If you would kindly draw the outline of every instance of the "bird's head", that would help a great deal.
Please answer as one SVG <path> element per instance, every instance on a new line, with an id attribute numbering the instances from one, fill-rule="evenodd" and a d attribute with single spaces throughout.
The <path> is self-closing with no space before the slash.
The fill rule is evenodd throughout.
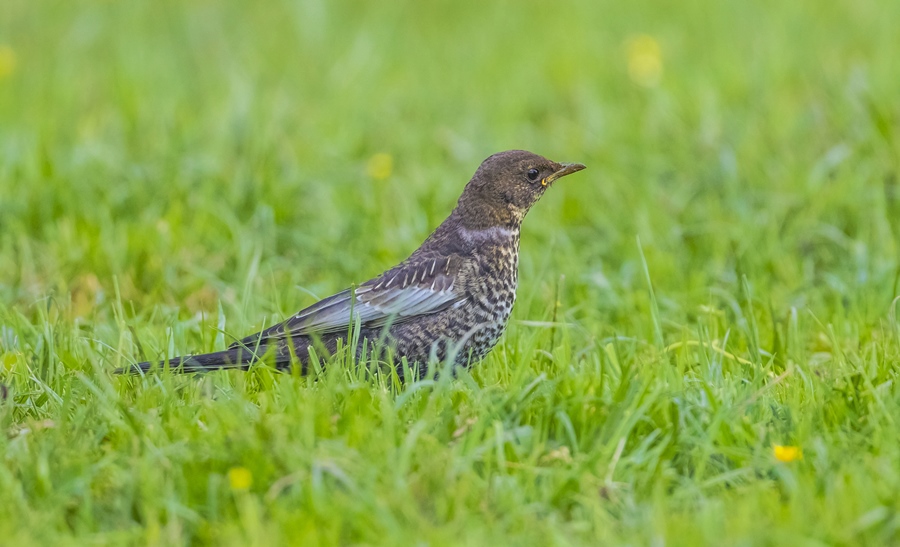
<path id="1" fill-rule="evenodd" d="M 464 226 L 472 229 L 487 228 L 495 226 L 518 227 L 531 208 L 557 179 L 584 169 L 584 165 L 576 163 L 558 163 L 533 153 L 520 150 L 512 150 L 494 154 L 483 161 L 464 190 L 459 200 L 456 212 Z"/>

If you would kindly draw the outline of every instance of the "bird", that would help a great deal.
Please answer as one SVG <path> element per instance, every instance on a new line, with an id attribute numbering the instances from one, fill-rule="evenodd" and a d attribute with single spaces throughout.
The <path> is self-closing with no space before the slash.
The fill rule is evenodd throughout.
<path id="1" fill-rule="evenodd" d="M 493 154 L 482 162 L 464 188 L 454 210 L 409 257 L 374 278 L 323 299 L 271 327 L 237 341 L 222 351 L 133 364 L 115 372 L 145 373 L 166 368 L 186 373 L 225 369 L 246 369 L 260 360 L 285 371 L 298 362 L 305 373 L 311 358 L 326 357 L 355 344 L 356 357 L 366 355 L 419 365 L 420 377 L 429 363 L 449 364 L 453 369 L 479 362 L 494 348 L 506 327 L 517 295 L 520 230 L 526 215 L 556 180 L 586 168 L 582 163 L 559 163 L 525 150 L 511 150 Z"/>

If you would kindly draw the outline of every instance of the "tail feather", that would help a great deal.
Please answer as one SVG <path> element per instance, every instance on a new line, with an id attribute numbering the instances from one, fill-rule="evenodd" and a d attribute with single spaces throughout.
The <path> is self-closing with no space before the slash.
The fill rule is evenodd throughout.
<path id="1" fill-rule="evenodd" d="M 114 371 L 115 374 L 143 374 L 155 369 L 163 370 L 168 367 L 179 372 L 187 373 L 206 372 L 221 369 L 237 369 L 246 370 L 252 363 L 261 359 L 266 353 L 265 348 L 259 348 L 258 352 L 242 347 L 238 347 L 217 352 L 191 356 L 183 356 L 165 361 L 151 361 L 133 364 L 127 367 L 119 368 Z"/>

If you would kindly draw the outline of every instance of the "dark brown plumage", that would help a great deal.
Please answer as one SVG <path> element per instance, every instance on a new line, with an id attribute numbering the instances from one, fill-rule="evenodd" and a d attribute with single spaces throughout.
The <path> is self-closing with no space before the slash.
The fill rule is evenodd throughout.
<path id="1" fill-rule="evenodd" d="M 358 325 L 358 354 L 362 354 L 363 340 L 376 345 L 398 363 L 403 356 L 411 364 L 450 360 L 457 366 L 465 366 L 484 357 L 495 345 L 505 328 L 516 297 L 519 233 L 525 215 L 557 178 L 585 169 L 582 164 L 560 164 L 529 152 L 514 149 L 487 157 L 466 186 L 453 212 L 412 255 L 401 263 L 352 290 L 346 290 L 322 300 L 281 323 L 232 344 L 223 352 L 175 358 L 167 363 L 187 373 L 220 368 L 245 368 L 261 358 L 283 369 L 295 362 L 307 365 L 311 346 L 320 357 L 334 352 L 339 345 L 346 346 L 351 324 Z M 148 362 L 132 365 L 131 371 L 147 371 L 157 364 Z"/>

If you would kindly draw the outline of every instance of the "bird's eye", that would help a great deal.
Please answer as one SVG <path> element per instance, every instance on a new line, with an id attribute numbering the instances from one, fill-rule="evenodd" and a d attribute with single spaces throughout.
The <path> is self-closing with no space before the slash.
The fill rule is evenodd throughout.
<path id="1" fill-rule="evenodd" d="M 527 171 L 527 175 L 528 179 L 532 181 L 536 181 L 539 175 L 539 171 L 534 168 L 532 168 Z"/>

